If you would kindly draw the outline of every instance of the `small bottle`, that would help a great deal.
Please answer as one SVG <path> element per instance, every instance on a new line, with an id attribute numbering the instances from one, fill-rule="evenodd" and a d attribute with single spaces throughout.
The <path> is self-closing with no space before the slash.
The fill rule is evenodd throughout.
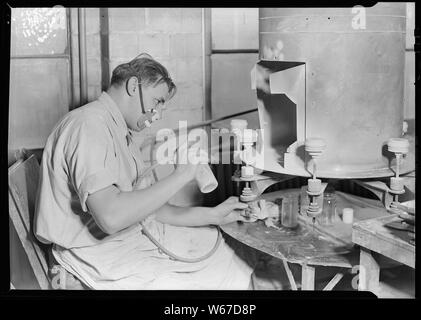
<path id="1" fill-rule="evenodd" d="M 281 223 L 283 227 L 290 228 L 296 228 L 298 225 L 298 210 L 299 212 L 298 203 L 298 198 L 290 195 L 287 195 L 282 198 Z"/>
<path id="2" fill-rule="evenodd" d="M 307 209 L 309 205 L 310 201 L 309 197 L 307 193 L 307 186 L 302 186 L 300 191 L 299 198 L 299 211 L 300 215 L 305 216 L 306 216 Z"/>
<path id="3" fill-rule="evenodd" d="M 353 208 L 344 208 L 342 212 L 342 221 L 347 224 L 352 224 L 353 222 L 353 216 L 354 212 Z"/>
<path id="4" fill-rule="evenodd" d="M 329 190 L 323 194 L 323 205 L 322 212 L 318 220 L 321 225 L 329 226 L 334 224 L 333 223 L 335 222 L 336 218 L 336 202 L 335 195 L 334 191 Z"/>

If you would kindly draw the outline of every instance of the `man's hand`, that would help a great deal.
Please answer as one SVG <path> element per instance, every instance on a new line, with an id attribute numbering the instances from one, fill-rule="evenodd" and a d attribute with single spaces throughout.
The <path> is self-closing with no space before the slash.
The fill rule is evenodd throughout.
<path id="1" fill-rule="evenodd" d="M 220 225 L 227 224 L 236 221 L 246 221 L 246 219 L 240 214 L 249 206 L 245 203 L 239 202 L 238 197 L 231 197 L 226 200 L 217 206 L 211 209 L 210 213 L 212 217 L 213 224 Z"/>

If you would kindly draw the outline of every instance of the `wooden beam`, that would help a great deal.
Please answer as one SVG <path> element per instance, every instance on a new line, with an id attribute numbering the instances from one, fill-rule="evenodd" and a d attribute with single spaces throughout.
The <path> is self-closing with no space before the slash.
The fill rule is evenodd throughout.
<path id="1" fill-rule="evenodd" d="M 337 273 L 325 287 L 323 290 L 324 291 L 331 291 L 338 283 L 343 277 L 344 275 L 344 273 Z"/>
<path id="2" fill-rule="evenodd" d="M 377 262 L 373 256 L 372 257 L 371 251 L 361 246 L 360 253 L 360 262 L 359 279 L 359 283 L 358 290 L 363 291 L 370 291 L 374 293 L 378 292 L 379 284 L 380 268 Z"/>
<path id="3" fill-rule="evenodd" d="M 283 259 L 282 260 L 283 264 L 289 281 L 291 286 L 291 289 L 296 291 L 297 290 L 297 286 L 294 278 L 292 273 L 290 269 L 287 261 Z"/>
<path id="4" fill-rule="evenodd" d="M 305 264 L 303 264 L 302 267 L 302 290 L 314 290 L 315 286 L 315 268 L 316 267 Z"/>
<path id="5" fill-rule="evenodd" d="M 100 20 L 100 35 L 101 69 L 101 86 L 103 91 L 105 91 L 109 88 L 110 82 L 110 64 L 109 41 L 109 19 L 108 8 L 99 8 Z"/>

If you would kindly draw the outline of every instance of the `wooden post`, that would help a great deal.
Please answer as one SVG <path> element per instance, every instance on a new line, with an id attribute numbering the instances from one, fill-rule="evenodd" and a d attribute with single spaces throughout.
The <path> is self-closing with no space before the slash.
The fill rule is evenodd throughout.
<path id="1" fill-rule="evenodd" d="M 290 269 L 287 261 L 283 259 L 282 260 L 283 264 L 289 281 L 291 286 L 291 289 L 295 291 L 297 290 L 297 286 L 292 273 Z"/>
<path id="2" fill-rule="evenodd" d="M 325 287 L 323 290 L 324 291 L 331 291 L 338 283 L 343 277 L 344 275 L 344 273 L 337 273 Z"/>
<path id="3" fill-rule="evenodd" d="M 360 262 L 359 279 L 359 283 L 358 290 L 363 291 L 370 291 L 376 293 L 378 289 L 379 285 L 380 268 L 377 262 L 372 255 L 370 250 L 369 250 L 361 246 L 360 251 Z"/>
<path id="4" fill-rule="evenodd" d="M 307 265 L 308 264 L 303 264 L 302 267 L 302 290 L 314 290 L 315 284 L 315 267 Z"/>

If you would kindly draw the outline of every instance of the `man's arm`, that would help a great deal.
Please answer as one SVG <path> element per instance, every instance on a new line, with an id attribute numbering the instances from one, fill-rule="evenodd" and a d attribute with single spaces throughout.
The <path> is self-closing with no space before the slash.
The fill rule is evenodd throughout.
<path id="1" fill-rule="evenodd" d="M 209 211 L 213 208 L 199 207 L 181 207 L 168 204 L 165 204 L 155 212 L 155 219 L 163 223 L 169 224 L 177 226 L 200 226 L 212 224 L 216 224 L 211 218 L 210 212 Z"/>
<path id="2" fill-rule="evenodd" d="M 177 170 L 171 175 L 161 180 L 150 187 L 140 190 L 136 190 L 129 192 L 123 192 L 114 186 L 110 186 L 89 195 L 86 202 L 89 209 L 99 227 L 108 234 L 112 234 L 132 225 L 144 219 L 149 215 L 164 205 L 171 198 L 189 181 L 194 177 L 195 171 L 194 166 L 184 165 L 189 168 L 182 170 Z"/>
<path id="3" fill-rule="evenodd" d="M 113 185 L 88 195 L 86 203 L 98 226 L 105 232 L 109 234 L 115 233 L 134 224 L 144 220 L 147 216 L 156 211 L 169 201 L 184 185 L 195 178 L 197 169 L 199 163 L 207 162 L 207 154 L 201 153 L 197 155 L 197 149 L 188 149 L 187 144 L 183 144 L 179 149 L 176 168 L 172 174 L 161 180 L 149 187 L 144 189 L 125 192 L 121 191 Z"/>
<path id="4" fill-rule="evenodd" d="M 217 225 L 221 225 L 235 221 L 245 220 L 241 215 L 241 210 L 248 208 L 247 204 L 239 202 L 237 197 L 231 197 L 217 206 L 212 208 L 208 207 L 182 207 L 166 204 L 156 211 L 156 220 L 165 223 L 178 226 L 194 226 Z"/>

